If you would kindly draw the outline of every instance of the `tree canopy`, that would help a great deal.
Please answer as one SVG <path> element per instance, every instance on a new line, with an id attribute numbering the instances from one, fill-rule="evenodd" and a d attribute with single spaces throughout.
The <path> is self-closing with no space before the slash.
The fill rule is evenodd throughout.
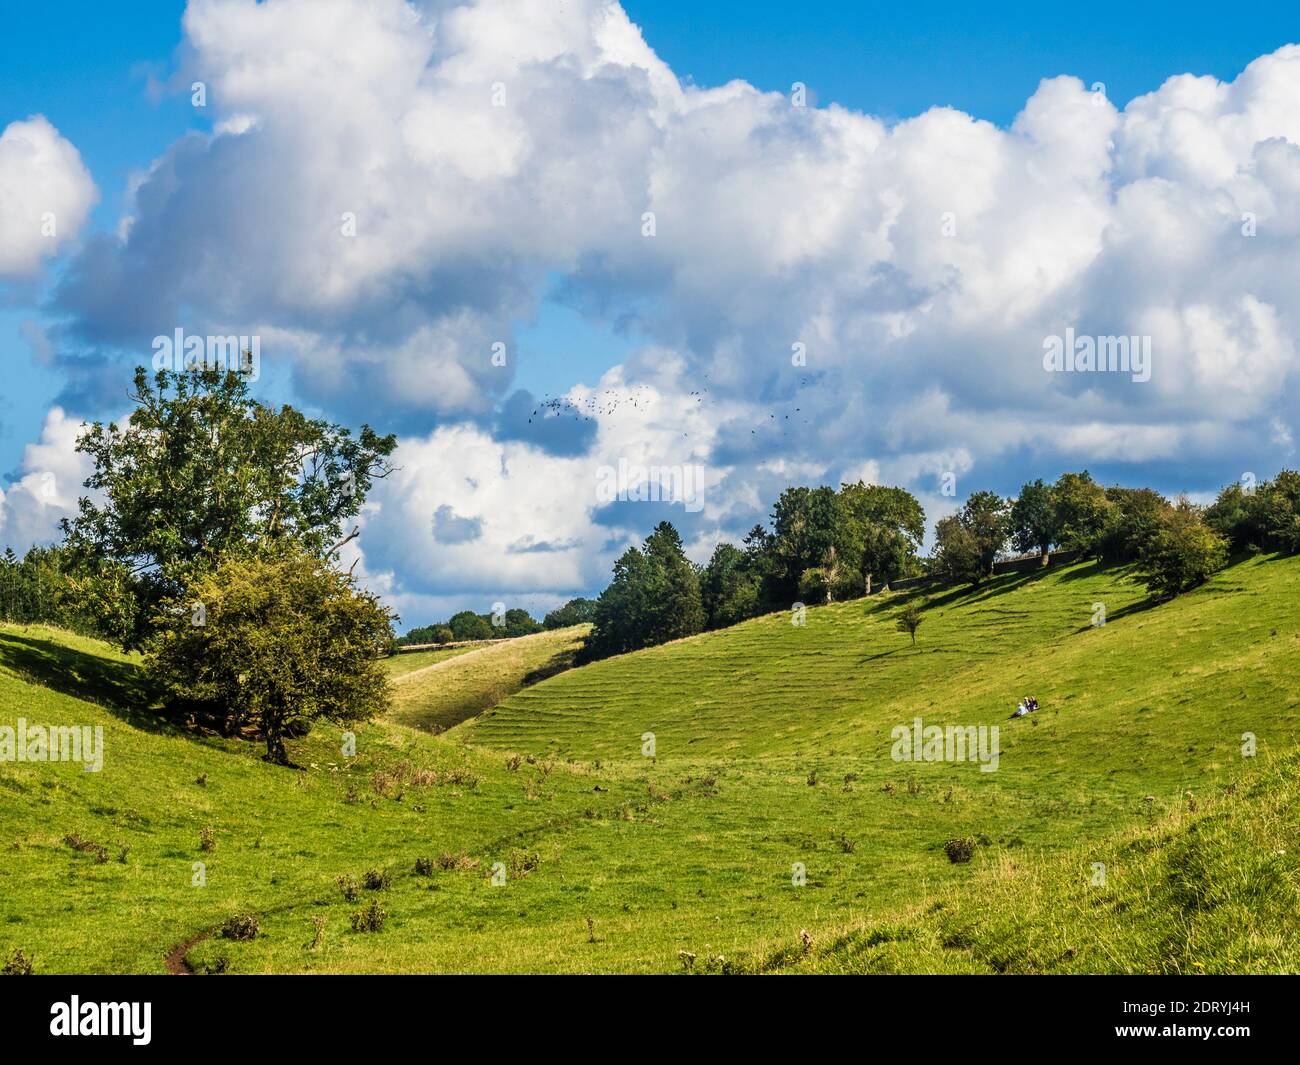
<path id="1" fill-rule="evenodd" d="M 323 558 L 335 548 L 345 522 L 359 513 L 373 481 L 392 471 L 386 460 L 396 446 L 395 436 L 381 436 L 365 425 L 356 438 L 344 427 L 308 418 L 290 406 L 273 409 L 251 398 L 245 374 L 198 368 L 181 372 L 161 371 L 151 380 L 143 368 L 136 370 L 132 398 L 136 405 L 124 425 L 95 423 L 80 435 L 76 449 L 90 456 L 95 467 L 84 485 L 102 495 L 102 504 L 83 496 L 77 516 L 62 523 L 69 548 L 80 561 L 123 565 L 131 575 L 142 606 L 123 642 L 134 647 L 144 640 L 156 604 L 227 559 L 272 552 L 289 543 Z"/>

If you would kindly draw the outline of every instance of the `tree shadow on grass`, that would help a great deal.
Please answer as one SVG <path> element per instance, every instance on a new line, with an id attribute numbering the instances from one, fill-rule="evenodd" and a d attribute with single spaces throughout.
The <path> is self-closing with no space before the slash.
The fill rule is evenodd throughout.
<path id="1" fill-rule="evenodd" d="M 1158 606 L 1165 604 L 1173 600 L 1166 598 L 1160 598 L 1153 595 L 1145 599 L 1137 601 L 1112 612 L 1108 612 L 1105 617 L 1106 624 L 1108 624 L 1128 616 L 1146 612 Z M 1092 630 L 1095 626 L 1091 623 L 1082 626 L 1075 631 L 1081 634 Z"/>
<path id="2" fill-rule="evenodd" d="M 573 668 L 576 664 L 577 649 L 557 653 L 542 665 L 526 674 L 521 680 L 521 687 L 526 688 Z"/>
<path id="3" fill-rule="evenodd" d="M 1038 578 L 1042 573 L 1035 571 L 1030 573 L 1000 575 L 987 579 L 979 585 L 973 586 L 966 584 L 956 587 L 926 601 L 924 609 L 929 610 L 933 608 L 976 603 L 1011 592 Z"/>
<path id="4" fill-rule="evenodd" d="M 0 630 L 0 664 L 28 682 L 103 707 L 134 727 L 151 732 L 171 732 L 175 729 L 157 715 L 158 694 L 148 682 L 142 670 L 136 664 L 103 657 L 63 645 L 57 641 L 7 630 Z"/>

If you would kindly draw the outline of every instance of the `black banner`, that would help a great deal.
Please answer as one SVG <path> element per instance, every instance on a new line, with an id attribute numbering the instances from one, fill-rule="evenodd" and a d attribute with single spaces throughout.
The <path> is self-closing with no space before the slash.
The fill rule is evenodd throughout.
<path id="1" fill-rule="evenodd" d="M 733 1044 L 750 1024 L 768 1049 L 810 1053 L 841 1036 L 861 1046 L 878 1036 L 896 1047 L 900 1038 L 920 1045 L 964 1050 L 979 1042 L 999 1051 L 1067 1046 L 1071 1049 L 1177 1043 L 1180 1052 L 1199 1044 L 1215 1054 L 1232 1053 L 1246 1043 L 1253 1051 L 1286 1046 L 1294 1026 L 1295 978 L 885 977 L 715 980 L 702 989 L 696 977 L 275 977 L 227 978 L 125 977 L 34 977 L 3 982 L 5 1045 L 57 1050 L 57 1043 L 79 1052 L 110 1042 L 130 1054 L 275 1046 L 334 1052 L 390 1045 L 393 1039 L 443 1039 L 453 1027 L 461 1038 L 489 1046 L 495 1038 L 526 1040 L 568 1029 L 567 1038 L 609 1036 L 667 1050 L 689 1031 L 692 1054 L 709 1044 Z"/>

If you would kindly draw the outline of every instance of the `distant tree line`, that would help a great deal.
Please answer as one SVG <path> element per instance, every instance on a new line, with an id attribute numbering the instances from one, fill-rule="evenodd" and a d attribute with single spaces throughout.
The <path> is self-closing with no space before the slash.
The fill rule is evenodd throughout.
<path id="1" fill-rule="evenodd" d="M 0 557 L 0 621 L 21 624 L 46 624 L 93 636 L 115 639 L 132 627 L 135 605 L 126 571 L 105 566 L 97 570 L 82 564 L 60 545 L 46 547 L 34 546 L 20 559 L 10 546 Z"/>
<path id="2" fill-rule="evenodd" d="M 770 529 L 756 524 L 740 545 L 719 543 L 706 566 L 698 567 L 686 557 L 681 538 L 670 522 L 660 522 L 642 546 L 629 548 L 616 562 L 612 581 L 595 603 L 592 631 L 582 651 L 585 659 L 599 658 L 730 625 L 801 601 L 823 603 L 863 595 L 892 581 L 922 573 L 926 565 L 919 555 L 925 529 L 925 514 L 918 500 L 905 489 L 856 483 L 833 487 L 793 487 L 782 492 L 773 509 Z"/>
<path id="3" fill-rule="evenodd" d="M 495 624 L 493 613 L 480 614 L 467 610 L 456 613 L 444 622 L 413 628 L 395 641 L 397 646 L 446 643 L 507 638 L 528 635 L 543 631 L 543 626 L 531 617 L 525 609 L 514 608 L 504 611 L 500 624 Z"/>
<path id="4" fill-rule="evenodd" d="M 719 543 L 706 566 L 697 566 L 687 559 L 679 533 L 670 522 L 661 522 L 640 547 L 630 547 L 615 563 L 612 581 L 596 601 L 582 658 L 601 658 L 728 626 L 800 602 L 810 604 L 859 597 L 904 578 L 929 574 L 949 583 L 977 585 L 992 575 L 994 563 L 1012 551 L 1041 554 L 1046 565 L 1053 550 L 1075 551 L 1104 565 L 1127 565 L 1155 598 L 1171 598 L 1204 582 L 1234 555 L 1259 551 L 1300 552 L 1300 474 L 1289 470 L 1252 488 L 1237 483 L 1224 488 L 1213 506 L 1200 507 L 1183 498 L 1171 500 L 1151 488 L 1103 487 L 1086 471 L 1064 473 L 1053 483 L 1030 481 L 1011 499 L 986 490 L 973 493 L 957 512 L 937 521 L 931 555 L 920 557 L 926 519 L 919 501 L 906 489 L 857 483 L 832 487 L 792 487 L 782 492 L 772 511 L 770 526 L 755 525 L 740 544 Z"/>
<path id="5" fill-rule="evenodd" d="M 445 622 L 416 627 L 395 641 L 397 646 L 445 643 L 500 638 L 511 638 L 545 631 L 592 623 L 595 614 L 596 600 L 579 597 L 548 613 L 540 624 L 523 609 L 510 609 L 505 612 L 502 626 L 493 625 L 493 614 L 476 614 L 471 611 L 460 611 Z"/>

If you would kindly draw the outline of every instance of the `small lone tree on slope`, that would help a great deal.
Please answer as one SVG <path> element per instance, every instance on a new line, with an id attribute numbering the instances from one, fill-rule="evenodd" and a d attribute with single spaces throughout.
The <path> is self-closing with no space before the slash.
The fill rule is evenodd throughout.
<path id="1" fill-rule="evenodd" d="M 899 630 L 907 633 L 911 636 L 912 646 L 916 645 L 916 633 L 923 620 L 921 611 L 917 603 L 913 601 L 906 606 L 900 615 L 897 622 Z"/>

